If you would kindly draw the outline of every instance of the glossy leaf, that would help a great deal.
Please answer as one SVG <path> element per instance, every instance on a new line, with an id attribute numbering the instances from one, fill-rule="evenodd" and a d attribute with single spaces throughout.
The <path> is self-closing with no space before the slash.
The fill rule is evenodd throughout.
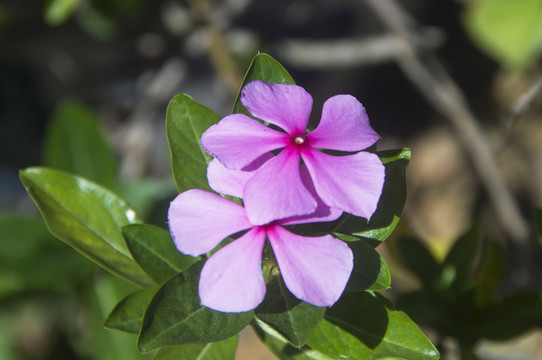
<path id="1" fill-rule="evenodd" d="M 133 210 L 128 207 L 126 203 L 111 192 L 85 179 L 59 171 L 46 168 L 36 167 L 20 171 L 20 178 L 27 191 L 39 208 L 51 233 L 71 246 L 107 270 L 136 284 L 145 286 L 153 283 L 132 258 L 121 234 L 121 227 L 139 221 Z"/>
<path id="2" fill-rule="evenodd" d="M 140 329 L 144 313 L 157 288 L 145 288 L 128 295 L 118 303 L 105 320 L 104 325 L 106 328 L 118 330 L 134 334 L 138 334 Z"/>
<path id="3" fill-rule="evenodd" d="M 352 250 L 354 255 L 354 267 L 346 288 L 347 291 L 362 291 L 369 290 L 374 291 L 381 290 L 385 290 L 390 287 L 391 279 L 390 273 L 386 263 L 377 251 L 364 241 L 357 241 L 348 244 Z"/>
<path id="4" fill-rule="evenodd" d="M 433 360 L 438 359 L 439 355 L 436 349 L 427 338 L 404 313 L 394 310 L 388 300 L 377 294 L 367 292 L 363 293 L 345 293 L 338 303 L 327 312 L 325 318 L 314 331 L 307 343 L 310 347 L 333 358 L 340 358 L 345 354 L 349 354 L 349 359 L 371 360 L 386 357 L 396 357 L 421 360 Z"/>
<path id="5" fill-rule="evenodd" d="M 428 286 L 434 286 L 439 279 L 442 270 L 441 266 L 433 256 L 430 251 L 420 239 L 408 236 L 398 237 L 396 244 L 397 249 L 401 257 L 402 263 L 425 284 Z"/>
<path id="6" fill-rule="evenodd" d="M 235 335 L 251 321 L 254 315 L 253 311 L 241 313 L 224 313 L 212 310 L 201 305 L 198 293 L 199 275 L 203 264 L 200 262 L 185 272 L 173 277 L 162 286 L 155 295 L 148 307 L 144 317 L 138 343 L 140 351 L 146 352 L 160 347 L 193 343 L 204 343 L 220 341 Z"/>
<path id="7" fill-rule="evenodd" d="M 478 0 L 465 7 L 464 22 L 467 32 L 481 49 L 504 65 L 510 67 L 520 68 L 530 64 L 541 54 L 542 46 L 542 0 Z"/>
<path id="8" fill-rule="evenodd" d="M 240 101 L 241 89 L 248 83 L 255 80 L 263 80 L 271 83 L 284 84 L 295 84 L 293 79 L 280 63 L 275 60 L 270 56 L 264 53 L 258 53 L 253 59 L 246 73 L 239 92 L 235 101 L 232 113 L 240 113 L 251 116 L 250 114 L 242 104 Z"/>
<path id="9" fill-rule="evenodd" d="M 166 126 L 166 132 L 171 156 L 172 170 L 176 185 L 179 192 L 194 188 L 209 190 L 206 174 L 206 168 L 212 157 L 201 148 L 200 141 L 201 136 L 206 129 L 218 121 L 220 117 L 210 109 L 196 101 L 186 94 L 178 94 L 170 102 L 167 109 Z"/>
<path id="10" fill-rule="evenodd" d="M 385 182 L 382 194 L 375 212 L 368 223 L 366 219 L 347 214 L 345 214 L 334 223 L 332 231 L 334 232 L 366 238 L 372 245 L 376 246 L 390 236 L 397 224 L 406 200 L 406 186 L 405 173 L 411 154 L 409 149 L 405 149 L 389 150 L 376 152 L 385 166 Z"/>
<path id="11" fill-rule="evenodd" d="M 298 299 L 290 293 L 281 279 L 275 278 L 267 287 L 266 297 L 262 303 L 255 311 L 256 317 L 271 326 L 288 339 L 291 344 L 297 347 L 302 346 L 323 317 L 326 309 L 325 307 L 317 307 L 309 304 Z"/>
<path id="12" fill-rule="evenodd" d="M 223 341 L 200 344 L 188 344 L 184 345 L 170 346 L 160 349 L 157 354 L 153 358 L 153 360 L 222 360 L 234 360 L 238 339 L 237 335 L 232 337 Z"/>
<path id="13" fill-rule="evenodd" d="M 108 188 L 115 188 L 117 181 L 117 174 L 115 157 L 100 127 L 95 114 L 83 105 L 73 100 L 65 100 L 57 105 L 46 133 L 43 150 L 43 165 L 84 177 Z"/>
<path id="14" fill-rule="evenodd" d="M 200 257 L 193 257 L 181 254 L 174 245 L 170 233 L 156 226 L 144 224 L 131 224 L 122 228 L 122 233 L 134 259 L 149 276 L 158 284 L 162 284 L 174 275 L 189 268 L 192 265 L 199 261 Z"/>

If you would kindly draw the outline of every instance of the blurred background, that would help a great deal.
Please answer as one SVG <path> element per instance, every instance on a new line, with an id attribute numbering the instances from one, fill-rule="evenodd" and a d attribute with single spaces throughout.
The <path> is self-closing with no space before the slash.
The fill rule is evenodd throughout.
<path id="1" fill-rule="evenodd" d="M 60 359 L 138 359 L 134 336 L 103 329 L 103 319 L 132 286 L 104 272 L 48 233 L 35 207 L 18 179 L 18 169 L 39 165 L 56 167 L 87 176 L 121 194 L 147 222 L 165 227 L 168 202 L 175 196 L 165 130 L 166 104 L 176 93 L 186 93 L 224 117 L 230 112 L 245 71 L 258 51 L 270 54 L 315 98 L 311 120 L 317 123 L 323 102 L 334 94 L 353 94 L 365 105 L 374 129 L 382 136 L 378 149 L 411 147 L 412 159 L 407 171 L 408 200 L 396 234 L 380 249 L 391 268 L 393 285 L 387 295 L 419 323 L 443 353 L 443 359 L 542 359 L 540 326 L 542 322 L 540 245 L 535 226 L 542 200 L 542 75 L 540 59 L 542 47 L 542 0 L 154 0 L 2 0 L 0 8 L 0 359 L 29 360 Z M 494 325 L 511 331 L 461 340 L 485 302 L 462 303 L 487 286 L 496 316 L 506 312 L 509 322 Z M 474 226 L 481 230 L 475 247 L 457 248 L 463 259 L 453 265 L 464 264 L 468 272 L 461 286 L 441 286 L 455 241 Z M 244 332 L 237 359 L 273 359 L 251 332 Z M 438 266 L 439 280 L 423 278 L 432 266 Z M 528 300 L 515 298 L 503 306 L 501 300 L 517 294 L 528 294 Z M 104 160 L 99 171 L 88 166 L 96 156 Z M 429 267 L 416 271 L 417 258 L 429 261 Z M 431 312 L 449 315 L 453 320 L 422 315 Z M 90 135 L 104 143 L 85 143 Z M 431 301 L 448 304 L 433 310 Z M 514 314 L 520 308 L 529 309 L 525 315 Z M 484 268 L 489 275 L 478 281 Z"/>

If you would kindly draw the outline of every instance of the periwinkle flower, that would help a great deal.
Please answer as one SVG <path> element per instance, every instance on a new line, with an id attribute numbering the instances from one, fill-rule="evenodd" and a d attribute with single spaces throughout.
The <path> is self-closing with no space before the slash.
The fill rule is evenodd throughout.
<path id="1" fill-rule="evenodd" d="M 258 225 L 251 223 L 243 207 L 214 193 L 196 189 L 186 191 L 177 196 L 171 203 L 168 213 L 169 227 L 176 246 L 182 253 L 195 256 L 207 253 L 213 249 L 226 238 L 241 231 L 248 230 L 245 234 L 220 249 L 207 260 L 202 270 L 199 285 L 199 293 L 202 305 L 223 312 L 242 312 L 254 309 L 262 302 L 266 292 L 266 286 L 262 272 L 262 254 L 267 239 L 271 247 L 282 277 L 287 287 L 294 296 L 315 306 L 330 306 L 338 300 L 348 282 L 353 266 L 353 254 L 346 244 L 330 235 L 311 237 L 300 236 L 287 230 L 282 226 L 289 225 L 336 220 L 342 212 L 328 207 L 315 194 L 306 169 L 301 168 L 301 177 L 317 203 L 316 210 L 313 214 L 295 217 Z M 238 195 L 247 177 L 245 172 L 228 170 L 214 160 L 209 167 L 208 176 L 212 187 L 214 183 L 227 194 Z"/>
<path id="2" fill-rule="evenodd" d="M 261 81 L 252 81 L 244 86 L 241 93 L 241 102 L 252 115 L 283 130 L 278 131 L 242 114 L 234 114 L 227 116 L 208 129 L 201 138 L 202 147 L 229 169 L 240 169 L 253 173 L 241 191 L 248 218 L 253 225 L 263 225 L 279 219 L 313 213 L 318 205 L 317 197 L 308 190 L 301 177 L 300 165 L 306 166 L 317 195 L 328 206 L 369 219 L 375 211 L 381 194 L 385 176 L 384 167 L 377 155 L 362 151 L 375 143 L 380 137 L 371 127 L 364 108 L 355 97 L 348 95 L 335 95 L 324 103 L 320 124 L 308 134 L 306 130 L 312 106 L 312 97 L 302 88 L 296 85 L 274 84 Z M 254 166 L 261 156 L 268 156 L 269 152 L 282 149 L 278 155 L 261 166 Z M 320 149 L 357 153 L 337 156 L 324 153 Z"/>

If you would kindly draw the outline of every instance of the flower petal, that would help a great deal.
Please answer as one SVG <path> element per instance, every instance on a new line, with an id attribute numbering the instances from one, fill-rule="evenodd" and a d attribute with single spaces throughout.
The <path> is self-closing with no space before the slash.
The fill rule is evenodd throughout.
<path id="1" fill-rule="evenodd" d="M 244 204 L 248 218 L 253 225 L 263 225 L 282 218 L 313 213 L 317 207 L 317 202 L 302 182 L 299 167 L 299 153 L 297 147 L 287 147 L 282 152 L 259 169 L 254 174 L 246 183 L 243 192 Z"/>
<path id="2" fill-rule="evenodd" d="M 376 154 L 365 152 L 344 156 L 331 156 L 311 148 L 304 148 L 301 154 L 313 181 L 317 192 L 320 197 L 328 206 L 338 208 L 346 212 L 369 219 L 375 211 L 382 192 L 386 169 Z"/>
<path id="3" fill-rule="evenodd" d="M 283 279 L 290 292 L 301 300 L 317 306 L 331 306 L 338 300 L 344 290 L 353 268 L 353 254 L 349 247 L 343 242 L 329 235 L 318 237 L 305 237 L 294 234 L 278 226 L 272 226 L 266 230 Z"/>
<path id="4" fill-rule="evenodd" d="M 248 165 L 262 155 L 272 150 L 278 149 L 286 146 L 290 143 L 290 138 L 287 134 L 274 130 L 247 116 L 240 114 L 232 114 L 222 119 L 217 124 L 210 126 L 202 136 L 200 141 L 204 150 L 216 158 L 225 166 L 232 169 L 240 169 Z"/>
<path id="5" fill-rule="evenodd" d="M 218 251 L 208 259 L 202 270 L 199 285 L 199 293 L 202 305 L 221 312 L 244 312 L 256 308 L 262 301 L 265 295 L 266 289 L 261 267 L 262 253 L 266 236 L 265 230 L 261 228 L 254 228 L 241 237 Z"/>
<path id="6" fill-rule="evenodd" d="M 296 85 L 278 84 L 269 83 L 264 81 L 257 80 L 249 83 L 244 86 L 241 92 L 241 102 L 253 116 L 270 123 L 279 126 L 292 136 L 299 135 L 304 135 L 313 103 L 312 96 L 301 87 Z"/>
<path id="7" fill-rule="evenodd" d="M 276 222 L 281 225 L 290 225 L 310 223 L 334 221 L 340 217 L 343 211 L 339 209 L 329 207 L 321 200 L 315 190 L 314 185 L 305 164 L 301 164 L 300 167 L 300 173 L 303 183 L 316 200 L 317 202 L 317 209 L 312 213 L 307 215 L 295 216 L 279 220 Z"/>
<path id="8" fill-rule="evenodd" d="M 374 144 L 380 137 L 371 127 L 364 107 L 356 98 L 350 95 L 336 95 L 327 100 L 323 106 L 321 119 L 317 128 L 307 135 L 308 144 L 313 147 L 327 149 L 343 151 L 360 151 Z"/>
<path id="9" fill-rule="evenodd" d="M 266 153 L 241 170 L 228 169 L 215 158 L 208 164 L 207 171 L 207 177 L 209 185 L 213 190 L 219 193 L 236 197 L 242 198 L 243 187 L 250 177 L 254 175 L 253 171 L 259 168 L 274 156 L 270 153 Z"/>
<path id="10" fill-rule="evenodd" d="M 203 254 L 213 249 L 227 236 L 252 227 L 248 220 L 244 209 L 233 202 L 213 193 L 197 189 L 192 189 L 179 194 L 171 203 L 168 212 L 168 219 L 170 231 L 177 249 L 185 254 L 196 256 Z"/>

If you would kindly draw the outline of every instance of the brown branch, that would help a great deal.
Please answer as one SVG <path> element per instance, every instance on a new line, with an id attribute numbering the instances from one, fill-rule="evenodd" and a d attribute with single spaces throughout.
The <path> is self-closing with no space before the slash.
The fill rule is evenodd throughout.
<path id="1" fill-rule="evenodd" d="M 365 0 L 365 1 L 391 33 L 403 43 L 401 54 L 396 57 L 396 61 L 404 73 L 425 97 L 428 102 L 450 122 L 466 151 L 466 155 L 470 157 L 475 170 L 488 195 L 503 229 L 512 239 L 523 242 L 527 239 L 529 232 L 528 225 L 520 213 L 519 208 L 501 176 L 492 154 L 491 148 L 482 132 L 474 115 L 469 109 L 464 97 L 458 87 L 449 76 L 435 57 L 430 51 L 425 51 L 424 62 L 415 50 L 416 46 L 410 36 L 415 23 L 393 0 Z"/>

